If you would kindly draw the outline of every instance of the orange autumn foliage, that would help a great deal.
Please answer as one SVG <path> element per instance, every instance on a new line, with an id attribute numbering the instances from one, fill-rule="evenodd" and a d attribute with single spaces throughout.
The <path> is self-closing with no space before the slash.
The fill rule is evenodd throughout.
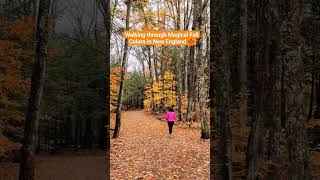
<path id="1" fill-rule="evenodd" d="M 14 25 L 13 26 L 9 28 L 9 32 L 11 36 L 17 38 L 20 42 L 18 43 L 28 43 L 32 42 L 32 33 L 35 26 L 35 24 L 31 17 L 27 17 L 21 20 L 16 21 Z"/>
<path id="2" fill-rule="evenodd" d="M 113 67 L 111 68 L 110 79 L 110 111 L 114 111 L 116 108 L 117 104 L 117 100 L 119 88 L 119 84 L 121 72 L 121 68 L 119 67 Z"/>
<path id="3" fill-rule="evenodd" d="M 53 60 L 57 59 L 57 58 L 59 54 L 59 53 L 58 49 L 48 49 L 48 58 L 49 60 Z"/>
<path id="4" fill-rule="evenodd" d="M 0 27 L 1 25 L 0 34 L 0 77 L 0 157 L 4 155 L 6 151 L 15 149 L 19 147 L 18 143 L 11 139 L 21 140 L 22 134 L 21 129 L 24 119 L 21 105 L 25 101 L 28 94 L 30 83 L 30 78 L 26 77 L 24 70 L 24 66 L 28 61 L 31 62 L 33 53 L 32 44 L 32 33 L 35 25 L 31 18 L 25 18 L 10 23 L 0 19 Z M 21 130 L 17 130 L 19 126 Z"/>

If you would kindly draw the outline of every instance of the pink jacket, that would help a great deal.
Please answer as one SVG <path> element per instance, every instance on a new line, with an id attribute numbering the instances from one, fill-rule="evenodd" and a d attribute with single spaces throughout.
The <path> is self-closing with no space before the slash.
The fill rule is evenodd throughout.
<path id="1" fill-rule="evenodd" d="M 166 120 L 169 122 L 175 122 L 176 120 L 176 116 L 175 112 L 167 112 L 166 115 Z"/>

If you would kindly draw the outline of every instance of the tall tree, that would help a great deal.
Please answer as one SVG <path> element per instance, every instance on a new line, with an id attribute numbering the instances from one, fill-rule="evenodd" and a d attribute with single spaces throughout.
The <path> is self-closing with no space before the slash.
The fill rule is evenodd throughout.
<path id="1" fill-rule="evenodd" d="M 150 102 L 151 110 L 152 114 L 155 110 L 154 96 L 153 89 L 154 80 L 152 68 L 152 59 L 151 50 L 150 46 L 148 46 L 146 47 L 147 51 L 147 57 L 149 58 L 147 58 L 149 70 L 149 79 L 150 83 L 149 81 L 150 87 L 150 98 L 151 104 Z"/>
<path id="2" fill-rule="evenodd" d="M 254 101 L 255 112 L 249 137 L 247 158 L 248 162 L 248 166 L 247 179 L 252 180 L 257 178 L 258 173 L 263 157 L 263 153 L 266 129 L 265 125 L 266 113 L 265 113 L 267 109 L 264 104 L 266 101 L 266 92 L 265 92 L 267 88 L 266 81 L 268 78 L 269 73 L 267 64 L 270 51 L 268 44 L 270 35 L 269 29 L 267 29 L 268 25 L 267 19 L 271 16 L 268 14 L 269 6 L 268 0 L 264 1 L 255 2 L 256 12 L 256 24 L 255 45 L 256 51 L 255 55 L 256 67 L 255 66 L 256 73 L 256 77 L 257 83 L 254 89 L 255 93 L 255 103 Z"/>
<path id="3" fill-rule="evenodd" d="M 287 0 L 283 2 L 282 7 L 284 11 L 284 20 L 281 27 L 281 38 L 284 69 L 284 83 L 287 109 L 286 116 L 286 126 L 287 148 L 289 157 L 288 166 L 288 171 L 289 179 L 294 180 L 306 180 L 310 179 L 309 164 L 308 142 L 306 124 L 306 118 L 303 113 L 304 97 L 303 91 L 304 79 L 304 69 L 301 54 L 302 43 L 301 28 L 301 24 L 303 16 L 303 1 L 295 0 Z"/>
<path id="4" fill-rule="evenodd" d="M 126 71 L 126 67 L 128 56 L 128 41 L 126 38 L 124 46 L 124 51 L 121 68 L 121 74 L 119 91 L 117 103 L 116 116 L 116 121 L 115 128 L 113 136 L 113 138 L 118 138 L 119 136 L 121 124 L 121 114 L 122 98 L 124 82 L 125 73 Z M 126 21 L 126 30 L 129 30 L 129 25 L 131 6 L 132 0 L 129 0 L 125 3 L 127 4 Z"/>
<path id="5" fill-rule="evenodd" d="M 315 78 L 315 73 L 313 69 L 312 68 L 311 75 L 311 90 L 309 104 L 309 109 L 308 116 L 307 120 L 310 121 L 312 119 L 313 113 L 313 107 L 314 103 L 313 102 L 314 98 L 314 94 Z M 314 46 L 313 48 L 313 67 L 314 65 L 314 59 L 315 53 Z"/>
<path id="6" fill-rule="evenodd" d="M 108 0 L 97 0 L 97 5 L 99 6 L 101 14 L 103 15 L 104 21 L 103 20 L 106 33 L 105 50 L 105 72 L 103 77 L 104 79 L 103 93 L 104 101 L 102 108 L 102 112 L 103 112 L 101 121 L 99 137 L 99 145 L 101 149 L 106 149 L 107 151 L 107 156 L 109 159 L 110 142 L 109 138 L 110 134 L 109 132 L 110 126 L 110 82 L 110 72 L 111 74 L 110 67 L 110 48 L 111 28 L 112 30 L 111 23 L 110 1 Z"/>
<path id="7" fill-rule="evenodd" d="M 266 103 L 270 108 L 267 109 L 267 119 L 270 119 L 269 123 L 267 123 L 267 127 L 269 131 L 269 141 L 268 158 L 272 163 L 268 176 L 269 179 L 280 179 L 280 167 L 278 163 L 280 158 L 281 120 L 281 56 L 280 41 L 281 37 L 280 30 L 280 26 L 281 20 L 279 15 L 280 13 L 280 5 L 279 1 L 275 0 L 270 0 L 270 12 L 269 10 L 270 17 L 268 20 L 267 28 L 270 32 L 270 40 L 269 38 L 270 53 L 268 62 L 269 66 L 270 76 L 267 86 L 270 87 L 270 95 Z"/>
<path id="8" fill-rule="evenodd" d="M 149 71 L 150 96 L 150 108 L 152 113 L 154 113 L 155 109 L 154 95 L 153 90 L 154 78 L 152 68 L 152 57 L 151 48 L 152 47 L 148 46 L 146 48 L 145 46 L 147 53 L 147 60 Z M 141 10 L 144 21 L 144 25 L 146 29 L 150 29 L 151 28 L 150 25 L 152 24 L 151 19 L 149 19 L 148 20 L 147 15 L 144 9 L 146 7 L 143 5 L 149 4 L 145 2 L 141 2 L 141 4 L 138 4 L 139 9 Z M 154 59 L 154 66 L 153 66 L 155 71 L 156 81 L 158 81 L 157 78 L 158 78 L 157 75 L 158 74 L 157 69 L 157 62 L 155 57 L 153 57 Z M 153 50 L 153 55 L 155 55 L 155 53 Z"/>
<path id="9" fill-rule="evenodd" d="M 240 60 L 240 66 L 239 70 L 240 80 L 240 100 L 241 98 L 240 105 L 240 127 L 241 127 L 240 131 L 243 130 L 247 121 L 247 93 L 247 41 L 248 35 L 247 37 L 248 31 L 248 15 L 247 0 L 241 0 L 241 4 L 240 23 L 240 48 L 241 53 Z"/>
<path id="10" fill-rule="evenodd" d="M 198 26 L 200 29 L 200 33 L 201 35 L 196 46 L 197 51 L 196 60 L 199 65 L 198 71 L 199 89 L 199 104 L 200 110 L 201 130 L 201 138 L 204 139 L 208 139 L 209 137 L 209 128 L 207 122 L 207 115 L 206 117 L 207 111 L 207 92 L 206 88 L 207 76 L 205 71 L 207 63 L 205 59 L 203 57 L 203 37 L 202 35 L 204 31 L 203 30 L 203 13 L 206 12 L 207 1 L 204 1 L 202 5 L 202 1 L 195 1 L 194 7 L 194 11 L 198 11 L 198 15 L 196 18 Z"/>
<path id="11" fill-rule="evenodd" d="M 316 108 L 314 114 L 314 118 L 319 118 L 320 116 L 320 76 L 318 75 L 316 75 L 315 85 L 315 89 L 316 103 Z"/>
<path id="12" fill-rule="evenodd" d="M 216 5 L 216 1 L 211 1 L 210 4 L 210 15 L 214 18 L 210 18 L 210 59 L 209 61 L 210 65 L 209 69 L 210 75 L 209 79 L 210 79 L 209 93 L 210 101 L 210 179 L 214 179 L 216 175 L 214 175 L 216 170 L 214 165 L 216 164 L 215 157 L 216 157 L 214 141 L 215 139 L 215 126 L 217 123 L 215 125 L 215 115 L 214 111 L 215 105 L 215 98 L 214 100 L 215 94 L 215 86 L 214 88 L 215 83 L 214 79 L 215 71 L 214 72 L 215 64 L 215 60 L 214 55 L 215 57 L 214 49 L 215 45 L 214 43 L 215 31 L 213 30 L 218 30 L 216 25 L 215 27 L 215 24 L 216 14 L 215 14 L 217 10 L 215 7 Z"/>
<path id="13" fill-rule="evenodd" d="M 176 91 L 177 89 L 177 103 L 178 111 L 177 113 L 179 122 L 180 120 L 181 122 L 183 118 L 182 111 L 182 80 L 183 82 L 182 75 L 182 66 L 181 51 L 181 47 L 178 47 L 176 48 L 177 52 L 177 56 L 175 64 L 175 68 L 177 80 Z M 181 30 L 181 4 L 180 0 L 178 0 L 175 5 L 176 13 L 172 13 L 172 14 L 176 14 L 176 17 L 174 18 L 175 24 L 175 29 L 177 30 Z M 174 9 L 173 6 L 172 9 Z"/>
<path id="14" fill-rule="evenodd" d="M 230 38 L 228 32 L 228 28 L 231 26 L 228 26 L 228 11 L 227 1 L 221 1 L 217 0 L 212 2 L 214 7 L 213 14 L 213 27 L 212 33 L 214 38 L 211 39 L 212 47 L 212 54 L 214 54 L 213 59 L 215 63 L 215 81 L 214 85 L 215 89 L 216 109 L 216 120 L 215 127 L 217 131 L 218 144 L 217 155 L 218 156 L 217 169 L 218 179 L 229 180 L 233 179 L 232 176 L 232 148 L 230 122 L 229 116 L 230 108 L 230 68 L 228 52 L 228 47 L 230 42 Z"/>
<path id="15" fill-rule="evenodd" d="M 266 138 L 265 137 L 267 132 L 269 132 L 269 147 L 268 151 L 270 160 L 274 162 L 278 160 L 279 154 L 280 126 L 281 117 L 280 119 L 281 101 L 281 77 L 280 54 L 280 36 L 279 5 L 278 1 L 270 0 L 256 2 L 256 34 L 255 38 L 256 58 L 256 78 L 257 82 L 255 90 L 255 113 L 253 117 L 252 129 L 251 129 L 248 147 L 248 170 L 247 179 L 255 179 L 258 177 L 260 168 L 262 164 L 265 142 Z M 278 167 L 275 163 L 268 178 L 277 179 L 279 178 Z"/>
<path id="16" fill-rule="evenodd" d="M 110 162 L 110 131 L 109 133 L 110 127 L 110 96 L 111 92 L 110 88 L 111 84 L 110 73 L 111 73 L 110 68 L 110 48 L 111 28 L 112 30 L 111 23 L 111 19 L 110 0 L 97 0 L 97 2 L 104 19 L 104 25 L 106 33 L 105 50 L 106 54 L 105 65 L 105 69 L 104 80 L 103 93 L 104 101 L 102 105 L 102 115 L 100 131 L 99 138 L 99 145 L 101 149 L 105 149 L 106 151 L 106 162 Z M 110 177 L 110 167 L 107 167 L 107 168 L 106 176 L 108 180 Z M 110 166 L 110 163 L 106 164 Z"/>
<path id="17" fill-rule="evenodd" d="M 26 118 L 24 134 L 24 138 L 22 150 L 22 160 L 20 165 L 20 169 L 19 180 L 33 180 L 35 175 L 35 168 L 34 159 L 35 147 L 37 136 L 37 131 L 39 123 L 39 109 L 42 96 L 45 74 L 45 66 L 47 59 L 47 49 L 49 29 L 50 19 L 51 0 L 40 0 L 38 14 L 37 18 L 36 33 L 35 60 L 31 82 L 31 91 Z"/>
<path id="18" fill-rule="evenodd" d="M 188 83 L 187 81 L 188 87 L 188 96 L 187 115 L 187 121 L 190 122 L 192 121 L 193 113 L 194 109 L 195 93 L 196 93 L 195 88 L 196 88 L 195 83 L 195 79 L 196 73 L 195 75 L 196 70 L 195 65 L 195 52 L 196 48 L 195 46 L 191 46 L 190 49 L 188 67 Z M 201 13 L 197 11 L 200 10 L 196 7 L 197 3 L 198 5 L 197 0 L 193 0 L 192 2 L 193 6 L 193 17 L 192 30 L 197 30 L 198 28 L 198 23 L 197 18 L 199 15 L 197 14 Z"/>

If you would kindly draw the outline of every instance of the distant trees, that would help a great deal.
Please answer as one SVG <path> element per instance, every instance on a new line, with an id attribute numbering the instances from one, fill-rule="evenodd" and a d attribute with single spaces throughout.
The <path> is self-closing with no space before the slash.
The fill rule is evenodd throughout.
<path id="1" fill-rule="evenodd" d="M 73 11 L 65 10 L 73 16 L 68 16 L 68 20 L 74 25 L 72 31 L 66 32 L 57 32 L 53 31 L 48 38 L 48 58 L 46 72 L 47 75 L 44 81 L 44 89 L 42 101 L 39 107 L 39 138 L 36 138 L 36 149 L 54 151 L 59 148 L 67 146 L 72 147 L 87 148 L 96 146 L 98 143 L 101 147 L 105 146 L 105 138 L 106 132 L 101 132 L 105 127 L 107 121 L 102 120 L 102 108 L 104 98 L 103 83 L 103 75 L 106 69 L 101 65 L 105 61 L 110 62 L 110 56 L 106 61 L 105 59 L 110 48 L 106 52 L 104 39 L 105 35 L 99 25 L 94 26 L 95 22 L 103 23 L 103 21 L 99 21 L 102 15 L 97 11 L 98 7 L 96 4 L 91 4 L 96 11 L 93 12 L 89 11 L 78 15 L 75 11 L 81 10 L 83 3 L 76 3 L 69 1 L 65 5 L 69 5 L 73 7 Z M 36 1 L 7 1 L 1 3 L 0 11 L 4 28 L 2 30 L 1 39 L 8 39 L 8 43 L 1 44 L 11 47 L 8 51 L 4 48 L 0 53 L 11 54 L 9 58 L 2 57 L 12 64 L 18 63 L 1 74 L 1 78 L 9 76 L 17 81 L 9 84 L 1 84 L 1 89 L 5 86 L 16 89 L 10 95 L 10 103 L 17 103 L 17 111 L 15 112 L 13 107 L 7 114 L 11 116 L 10 123 L 6 119 L 5 112 L 1 114 L 5 127 L 3 135 L 9 138 L 13 142 L 21 142 L 23 131 L 21 128 L 24 124 L 23 115 L 26 110 L 26 101 L 29 90 L 30 77 L 32 73 L 32 69 L 33 43 L 30 43 L 35 40 L 33 31 L 34 25 L 32 18 L 36 18 L 34 11 Z M 64 14 L 60 10 L 60 6 L 52 2 L 50 9 L 51 13 L 49 31 L 54 30 L 58 15 L 65 19 Z M 81 27 L 90 22 L 90 27 Z M 10 124 L 14 125 L 17 128 L 10 128 Z M 11 68 L 18 70 L 10 72 Z M 9 14 L 4 14 L 7 12 L 13 12 Z M 1 96 L 7 94 L 1 93 Z M 81 19 L 81 23 L 77 20 Z"/>
<path id="2" fill-rule="evenodd" d="M 144 73 L 139 70 L 135 69 L 127 73 L 126 80 L 124 85 L 123 98 L 123 106 L 127 109 L 139 109 L 146 108 L 144 105 L 143 101 L 145 97 L 145 83 L 143 74 Z"/>
<path id="3" fill-rule="evenodd" d="M 20 1 L 15 0 L 11 1 L 1 1 L 0 12 L 1 16 L 0 51 L 0 77 L 1 81 L 0 90 L 0 117 L 1 159 L 19 160 L 20 157 L 13 152 L 20 148 L 20 143 L 23 142 L 20 179 L 34 179 L 34 156 L 37 150 L 42 150 L 54 152 L 63 147 L 84 148 L 91 148 L 99 145 L 103 150 L 110 146 L 106 140 L 109 116 L 109 103 L 104 107 L 104 97 L 108 98 L 108 79 L 109 72 L 102 66 L 103 62 L 110 65 L 110 41 L 108 41 L 110 34 L 110 23 L 106 20 L 106 29 L 100 29 L 100 19 L 102 15 L 97 10 L 97 4 L 91 4 L 95 11 L 82 12 L 80 15 L 76 12 L 81 11 L 83 3 L 79 1 L 69 1 L 63 5 L 71 6 L 72 10 L 66 10 L 72 15 L 67 17 L 73 26 L 72 32 L 54 32 L 57 16 L 65 18 L 56 2 L 46 0 L 42 1 L 30 0 Z M 105 15 L 109 18 L 110 1 L 105 1 Z M 30 94 L 29 105 L 26 100 Z M 24 138 L 23 137 L 23 125 L 25 125 Z M 29 88 L 32 74 L 31 91 Z M 25 112 L 27 117 L 23 118 Z M 37 19 L 37 24 L 33 21 Z"/>

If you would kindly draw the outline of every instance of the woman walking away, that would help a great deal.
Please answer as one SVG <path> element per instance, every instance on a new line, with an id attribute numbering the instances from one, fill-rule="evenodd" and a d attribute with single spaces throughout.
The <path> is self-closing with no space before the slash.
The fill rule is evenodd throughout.
<path id="1" fill-rule="evenodd" d="M 166 119 L 168 123 L 169 130 L 169 134 L 172 134 L 172 130 L 174 123 L 176 120 L 176 115 L 172 107 L 171 106 L 166 114 Z"/>

